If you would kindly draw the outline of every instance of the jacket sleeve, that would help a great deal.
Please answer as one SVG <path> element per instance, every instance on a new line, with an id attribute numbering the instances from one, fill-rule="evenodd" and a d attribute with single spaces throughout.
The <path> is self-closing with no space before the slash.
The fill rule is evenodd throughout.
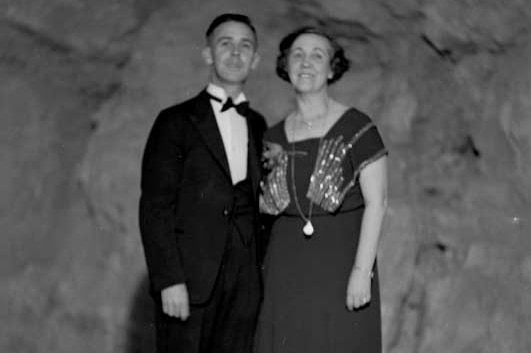
<path id="1" fill-rule="evenodd" d="M 176 223 L 176 216 L 185 156 L 184 137 L 182 126 L 183 119 L 167 110 L 161 112 L 156 119 L 148 138 L 143 157 L 141 175 L 141 194 L 139 212 L 140 231 L 150 280 L 152 293 L 157 294 L 166 287 L 185 282 L 185 274 L 183 269 L 177 236 Z"/>
<path id="2" fill-rule="evenodd" d="M 265 257 L 268 241 L 269 243 L 270 231 L 274 218 L 269 215 L 258 213 L 257 252 L 258 263 L 262 265 Z M 265 132 L 267 131 L 267 124 L 265 118 L 261 114 L 257 113 L 255 119 L 257 128 L 256 129 L 257 133 L 255 138 L 256 140 L 256 149 L 258 154 L 257 159 L 261 162 L 261 157 L 263 152 L 263 144 Z M 266 172 L 263 167 L 263 164 L 260 162 L 260 180 Z"/>

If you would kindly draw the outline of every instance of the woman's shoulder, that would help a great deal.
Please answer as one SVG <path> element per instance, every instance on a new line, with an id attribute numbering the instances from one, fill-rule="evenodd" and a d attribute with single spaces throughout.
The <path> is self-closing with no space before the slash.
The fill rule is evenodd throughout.
<path id="1" fill-rule="evenodd" d="M 368 124 L 372 123 L 372 122 L 368 115 L 353 106 L 346 105 L 339 101 L 331 100 L 330 109 L 335 118 L 331 126 L 332 132 L 339 133 L 345 137 L 348 135 L 354 134 Z"/>
<path id="2" fill-rule="evenodd" d="M 358 131 L 362 129 L 367 126 L 373 125 L 372 119 L 365 113 L 361 111 L 354 107 L 348 107 L 344 114 L 344 120 L 346 125 L 346 129 L 351 130 Z"/>
<path id="3" fill-rule="evenodd" d="M 360 151 L 364 151 L 368 154 L 381 155 L 387 153 L 377 127 L 370 117 L 365 113 L 355 108 L 349 108 L 345 124 L 348 124 L 343 128 L 348 132 L 350 144 L 356 144 L 358 153 Z"/>

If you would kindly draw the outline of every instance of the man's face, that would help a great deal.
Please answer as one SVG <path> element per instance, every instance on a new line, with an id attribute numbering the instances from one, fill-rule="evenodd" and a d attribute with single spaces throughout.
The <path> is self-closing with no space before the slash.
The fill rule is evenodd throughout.
<path id="1" fill-rule="evenodd" d="M 212 82 L 221 86 L 228 85 L 240 85 L 245 82 L 250 72 L 254 69 L 258 62 L 259 58 L 256 52 L 256 42 L 255 37 L 251 29 L 245 24 L 231 21 L 223 23 L 214 30 L 210 37 L 208 45 L 203 52 L 203 56 L 206 62 L 212 66 L 213 72 Z"/>

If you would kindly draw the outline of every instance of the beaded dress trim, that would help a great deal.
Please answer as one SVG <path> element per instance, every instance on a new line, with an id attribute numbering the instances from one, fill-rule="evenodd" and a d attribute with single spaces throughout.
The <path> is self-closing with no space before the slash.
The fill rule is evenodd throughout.
<path id="1" fill-rule="evenodd" d="M 317 154 L 314 172 L 310 177 L 310 182 L 306 196 L 309 200 L 318 205 L 323 209 L 329 212 L 334 212 L 342 203 L 347 193 L 356 183 L 359 174 L 364 167 L 387 153 L 384 148 L 363 162 L 354 172 L 353 178 L 345 184 L 342 164 L 348 152 L 355 144 L 374 125 L 371 121 L 361 129 L 345 144 L 342 134 L 334 138 L 324 139 Z M 287 183 L 287 174 L 288 158 L 291 153 L 283 150 L 276 164 L 261 185 L 262 193 L 260 197 L 260 210 L 266 214 L 277 215 L 283 212 L 290 203 L 290 198 Z"/>

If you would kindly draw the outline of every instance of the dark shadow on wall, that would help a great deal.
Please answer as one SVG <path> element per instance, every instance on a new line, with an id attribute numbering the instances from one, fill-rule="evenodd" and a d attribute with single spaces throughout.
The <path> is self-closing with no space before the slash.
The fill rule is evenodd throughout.
<path id="1" fill-rule="evenodd" d="M 155 338 L 154 315 L 154 306 L 152 299 L 149 294 L 149 282 L 146 275 L 140 282 L 135 293 L 130 312 L 127 333 L 127 339 L 124 353 L 151 353 L 155 352 Z"/>

